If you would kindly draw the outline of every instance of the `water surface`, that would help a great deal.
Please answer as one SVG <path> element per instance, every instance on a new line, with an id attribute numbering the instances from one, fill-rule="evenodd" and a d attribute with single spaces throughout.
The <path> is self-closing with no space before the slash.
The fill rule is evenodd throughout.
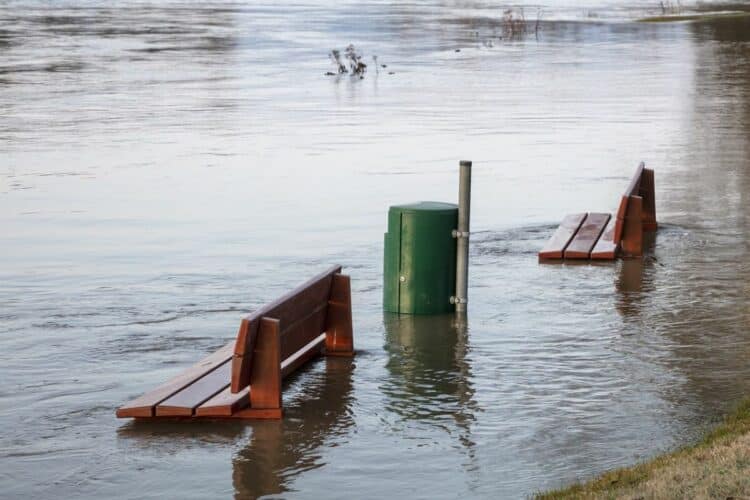
<path id="1" fill-rule="evenodd" d="M 749 248 L 750 24 L 743 18 L 702 23 L 639 24 L 634 19 L 655 13 L 650 2 L 549 2 L 543 6 L 542 31 L 521 40 L 502 39 L 502 8 L 490 2 L 409 2 L 118 2 L 5 2 L 0 8 L 0 228 L 0 496 L 65 497 L 312 497 L 517 498 L 648 457 L 693 439 L 750 390 Z M 291 379 L 284 394 L 285 420 L 249 423 L 140 424 L 114 419 L 114 409 L 232 339 L 242 316 L 333 263 L 341 263 L 353 279 L 356 358 L 320 360 Z M 388 206 L 418 200 L 456 201 L 457 163 L 474 160 L 469 316 L 399 317 L 381 311 L 382 240 Z M 592 265 L 538 265 L 535 255 L 566 212 L 612 210 L 640 160 L 656 170 L 658 232 L 642 260 Z M 326 77 L 328 51 L 351 43 L 386 66 L 362 79 Z"/>

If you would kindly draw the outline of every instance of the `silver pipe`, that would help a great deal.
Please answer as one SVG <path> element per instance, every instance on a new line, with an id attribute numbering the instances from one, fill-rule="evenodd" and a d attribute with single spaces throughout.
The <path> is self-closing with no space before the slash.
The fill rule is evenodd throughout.
<path id="1" fill-rule="evenodd" d="M 458 214 L 457 245 L 456 286 L 455 305 L 456 312 L 466 312 L 468 295 L 468 272 L 469 250 L 471 188 L 471 173 L 472 161 L 460 161 Z"/>

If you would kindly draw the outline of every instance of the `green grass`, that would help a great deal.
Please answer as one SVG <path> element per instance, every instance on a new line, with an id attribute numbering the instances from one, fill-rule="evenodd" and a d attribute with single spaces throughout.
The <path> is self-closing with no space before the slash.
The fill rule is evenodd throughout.
<path id="1" fill-rule="evenodd" d="M 588 482 L 575 484 L 568 487 L 537 494 L 535 498 L 542 500 L 581 498 L 724 498 L 750 496 L 750 399 L 741 404 L 718 426 L 697 443 L 633 466 L 608 472 Z"/>

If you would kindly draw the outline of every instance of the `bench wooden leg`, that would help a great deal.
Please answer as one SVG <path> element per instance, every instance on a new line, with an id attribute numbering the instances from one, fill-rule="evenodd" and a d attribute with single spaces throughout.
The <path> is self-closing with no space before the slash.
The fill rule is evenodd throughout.
<path id="1" fill-rule="evenodd" d="M 643 230 L 646 231 L 654 231 L 657 229 L 657 225 L 655 211 L 655 192 L 654 171 L 651 169 L 644 169 L 642 174 L 639 194 L 643 200 L 642 210 Z"/>
<path id="2" fill-rule="evenodd" d="M 639 196 L 630 196 L 628 200 L 627 209 L 624 222 L 623 236 L 621 242 L 621 248 L 624 257 L 640 257 L 643 253 L 643 221 L 642 217 L 643 207 L 643 199 Z"/>
<path id="3" fill-rule="evenodd" d="M 350 278 L 346 275 L 340 274 L 334 274 L 328 304 L 328 310 L 326 318 L 326 337 L 325 346 L 327 355 L 340 356 L 353 356 L 353 334 Z"/>
<path id="4" fill-rule="evenodd" d="M 281 393 L 281 384 L 282 380 L 281 369 L 281 351 L 280 322 L 276 319 L 264 317 L 260 320 L 253 358 L 252 369 L 250 379 L 250 409 L 280 409 L 282 404 Z"/>

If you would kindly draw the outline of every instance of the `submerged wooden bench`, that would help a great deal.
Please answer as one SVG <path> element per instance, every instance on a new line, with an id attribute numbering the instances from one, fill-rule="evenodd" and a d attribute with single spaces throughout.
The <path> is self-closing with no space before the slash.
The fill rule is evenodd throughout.
<path id="1" fill-rule="evenodd" d="M 120 418 L 282 418 L 282 379 L 319 354 L 346 356 L 353 356 L 353 339 L 350 278 L 341 273 L 341 266 L 335 266 L 272 303 L 259 309 L 241 321 L 236 341 L 231 342 L 165 383 L 119 408 L 115 414 Z"/>
<path id="2" fill-rule="evenodd" d="M 618 210 L 614 218 L 608 213 L 580 213 L 567 215 L 545 246 L 538 254 L 539 260 L 584 259 L 613 260 L 619 256 L 632 257 L 641 256 L 643 251 L 643 231 L 656 231 L 654 170 L 645 168 L 645 164 L 641 161 L 625 192 L 620 198 Z"/>

